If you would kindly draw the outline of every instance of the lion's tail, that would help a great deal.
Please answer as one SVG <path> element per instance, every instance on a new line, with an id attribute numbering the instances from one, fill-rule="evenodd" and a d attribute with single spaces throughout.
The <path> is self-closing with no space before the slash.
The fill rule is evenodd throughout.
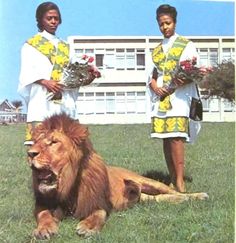
<path id="1" fill-rule="evenodd" d="M 201 193 L 185 193 L 187 194 L 182 193 L 170 194 L 150 195 L 142 193 L 141 194 L 140 201 L 152 201 L 161 202 L 180 203 L 190 200 L 190 199 L 195 200 L 205 200 L 209 198 L 208 194 L 203 192 L 199 192 Z"/>

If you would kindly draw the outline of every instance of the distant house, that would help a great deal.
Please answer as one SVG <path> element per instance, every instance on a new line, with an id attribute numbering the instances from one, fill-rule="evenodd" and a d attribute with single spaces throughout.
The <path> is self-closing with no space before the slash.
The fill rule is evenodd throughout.
<path id="1" fill-rule="evenodd" d="M 11 102 L 6 99 L 4 100 L 0 100 L 0 111 L 6 111 L 10 112 L 8 111 L 12 112 L 15 111 L 16 108 L 15 107 Z"/>
<path id="2" fill-rule="evenodd" d="M 21 122 L 25 121 L 25 114 L 23 114 L 16 112 L 16 108 L 11 102 L 6 99 L 4 100 L 0 100 L 0 123 L 9 123 L 16 122 L 20 121 Z"/>

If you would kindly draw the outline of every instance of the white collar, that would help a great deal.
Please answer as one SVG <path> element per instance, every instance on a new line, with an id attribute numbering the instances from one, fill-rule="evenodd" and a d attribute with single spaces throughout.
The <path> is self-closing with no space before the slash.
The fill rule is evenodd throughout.
<path id="1" fill-rule="evenodd" d="M 164 38 L 162 42 L 162 45 L 164 53 L 168 52 L 168 51 L 172 46 L 174 42 L 179 35 L 175 33 L 174 35 L 173 35 L 169 38 Z"/>
<path id="2" fill-rule="evenodd" d="M 162 42 L 164 44 L 166 44 L 173 43 L 179 35 L 176 33 L 169 38 L 164 38 Z"/>
<path id="3" fill-rule="evenodd" d="M 47 39 L 50 40 L 58 40 L 58 38 L 54 35 L 50 33 L 45 30 L 44 30 L 41 32 L 38 33 Z"/>

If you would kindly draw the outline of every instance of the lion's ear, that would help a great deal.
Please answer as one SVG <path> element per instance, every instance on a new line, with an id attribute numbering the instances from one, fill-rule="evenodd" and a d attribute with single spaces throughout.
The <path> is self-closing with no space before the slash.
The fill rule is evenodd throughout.
<path id="1" fill-rule="evenodd" d="M 77 144 L 75 145 L 80 145 L 82 143 L 86 140 L 88 139 L 89 133 L 88 128 L 85 126 L 78 123 L 77 123 L 75 127 L 74 126 L 72 130 L 71 128 L 70 134 L 70 138 Z"/>
<path id="2" fill-rule="evenodd" d="M 32 131 L 32 137 L 35 138 L 39 137 L 42 133 L 45 133 L 45 129 L 42 123 L 38 123 L 40 124 L 35 124 L 37 125 L 33 126 Z"/>
<path id="3" fill-rule="evenodd" d="M 124 189 L 124 197 L 125 197 L 130 201 L 135 202 L 133 201 L 137 202 L 141 194 L 141 189 L 139 184 L 134 181 L 126 179 L 124 179 L 125 188 Z"/>

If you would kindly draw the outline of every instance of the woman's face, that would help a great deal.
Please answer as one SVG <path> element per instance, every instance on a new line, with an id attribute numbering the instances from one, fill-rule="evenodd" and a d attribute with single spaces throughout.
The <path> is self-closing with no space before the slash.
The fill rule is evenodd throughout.
<path id="1" fill-rule="evenodd" d="M 43 17 L 41 22 L 42 26 L 43 29 L 52 34 L 55 34 L 56 31 L 60 21 L 60 18 L 58 13 L 57 10 L 50 10 L 46 12 Z"/>
<path id="2" fill-rule="evenodd" d="M 176 24 L 173 19 L 170 15 L 162 14 L 164 15 L 159 16 L 158 21 L 159 28 L 162 33 L 163 34 L 165 38 L 170 38 L 173 34 L 174 36 L 175 30 L 175 28 Z"/>

